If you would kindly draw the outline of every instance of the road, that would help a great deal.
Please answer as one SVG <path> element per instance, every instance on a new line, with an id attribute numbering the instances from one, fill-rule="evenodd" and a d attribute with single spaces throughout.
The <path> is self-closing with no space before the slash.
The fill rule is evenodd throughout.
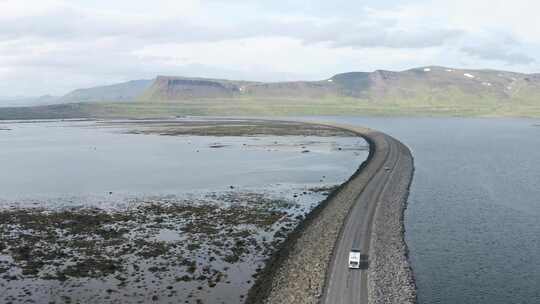
<path id="1" fill-rule="evenodd" d="M 269 262 L 251 290 L 246 303 L 291 304 L 307 304 L 320 303 L 337 304 L 370 302 L 383 304 L 392 303 L 415 303 L 414 283 L 406 255 L 407 249 L 403 239 L 403 213 L 414 168 L 413 159 L 409 149 L 392 137 L 372 129 L 343 125 L 323 124 L 353 132 L 367 140 L 370 145 L 370 153 L 368 158 L 353 175 L 314 210 L 307 217 L 288 237 L 283 245 Z M 364 255 L 366 269 L 352 271 L 348 267 L 348 256 L 351 248 L 360 248 Z M 366 256 L 370 251 L 373 256 Z"/>
<path id="2" fill-rule="evenodd" d="M 378 203 L 387 199 L 392 199 L 393 191 L 388 191 L 401 179 L 402 166 L 404 166 L 406 149 L 400 142 L 391 137 L 378 132 L 375 136 L 376 140 L 378 161 L 374 159 L 372 163 L 376 163 L 376 167 L 372 168 L 372 175 L 357 198 L 356 202 L 348 214 L 335 246 L 326 278 L 325 287 L 322 297 L 322 303 L 333 304 L 368 303 L 368 284 L 367 279 L 369 267 L 369 253 L 374 215 L 375 215 Z M 360 248 L 363 257 L 366 261 L 361 269 L 348 269 L 348 256 L 351 248 Z"/>

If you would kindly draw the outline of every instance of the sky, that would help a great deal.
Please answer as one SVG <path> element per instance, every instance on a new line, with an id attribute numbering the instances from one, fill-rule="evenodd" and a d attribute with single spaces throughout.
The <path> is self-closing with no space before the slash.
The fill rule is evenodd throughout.
<path id="1" fill-rule="evenodd" d="M 150 79 L 158 75 L 189 76 L 266 81 L 305 80 L 326 79 L 335 74 L 349 71 L 398 70 L 435 65 L 459 68 L 489 68 L 531 73 L 540 72 L 540 0 L 431 0 L 332 0 L 286 0 L 156 0 L 150 1 L 128 0 L 0 0 L 0 96 L 35 96 L 47 94 L 62 95 L 71 90 L 137 79 Z"/>

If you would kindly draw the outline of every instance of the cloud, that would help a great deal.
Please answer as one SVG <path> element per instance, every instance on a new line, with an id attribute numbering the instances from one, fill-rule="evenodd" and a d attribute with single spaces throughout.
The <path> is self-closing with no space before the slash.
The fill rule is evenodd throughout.
<path id="1" fill-rule="evenodd" d="M 86 10 L 80 7 L 59 2 L 47 10 L 43 10 L 27 16 L 16 17 L 0 15 L 0 36 L 3 40 L 16 39 L 23 37 L 64 40 L 115 38 L 144 40 L 145 44 L 170 41 L 177 42 L 214 41 L 271 36 L 278 36 L 298 39 L 308 43 L 324 42 L 333 47 L 380 47 L 403 48 L 419 48 L 437 46 L 460 34 L 461 31 L 443 28 L 413 28 L 396 25 L 387 17 L 376 18 L 372 10 L 361 10 L 357 19 L 366 20 L 362 22 L 354 20 L 335 20 L 318 17 L 286 16 L 264 15 L 254 20 L 247 18 L 232 21 L 228 18 L 216 17 L 217 12 L 200 12 L 198 18 L 183 16 L 160 15 L 156 17 L 134 13 L 118 13 L 114 11 Z M 249 15 L 255 12 L 245 12 Z"/>
<path id="2" fill-rule="evenodd" d="M 436 4 L 422 0 L 399 1 L 395 0 L 369 1 L 336 0 L 340 2 L 294 0 L 280 3 L 275 1 L 219 0 L 158 0 L 154 1 L 60 0 L 0 0 L 0 95 L 35 95 L 49 93 L 60 94 L 75 88 L 139 78 L 151 78 L 158 74 L 252 79 L 256 80 L 317 79 L 328 77 L 335 73 L 354 70 L 391 69 L 399 70 L 421 65 L 443 65 L 476 68 L 509 68 L 532 72 L 538 68 L 536 54 L 540 54 L 540 19 L 534 17 L 534 10 L 527 9 L 527 2 L 540 10 L 540 5 L 524 0 L 515 0 L 510 8 L 484 0 L 440 0 Z M 490 6 L 490 14 L 480 13 Z"/>
<path id="3" fill-rule="evenodd" d="M 468 55 L 479 59 L 491 61 L 497 61 L 502 62 L 508 65 L 528 65 L 533 63 L 537 60 L 522 51 L 524 48 L 524 43 L 519 40 L 514 34 L 503 31 L 483 31 L 469 36 L 460 51 Z"/>
<path id="4" fill-rule="evenodd" d="M 398 48 L 425 48 L 439 46 L 443 45 L 448 41 L 458 37 L 462 34 L 460 30 L 441 29 L 437 29 L 422 31 L 408 30 L 396 28 L 387 28 L 377 25 L 372 26 L 353 27 L 353 29 L 343 30 L 336 28 L 329 32 L 325 33 L 325 37 L 313 37 L 306 40 L 309 42 L 326 42 L 333 47 L 371 48 L 377 47 Z"/>
<path id="5" fill-rule="evenodd" d="M 498 46 L 484 45 L 486 46 L 474 46 L 464 47 L 460 50 L 467 54 L 481 59 L 497 61 L 501 61 L 509 65 L 531 64 L 535 62 L 535 59 L 525 54 L 506 49 L 502 47 Z"/>

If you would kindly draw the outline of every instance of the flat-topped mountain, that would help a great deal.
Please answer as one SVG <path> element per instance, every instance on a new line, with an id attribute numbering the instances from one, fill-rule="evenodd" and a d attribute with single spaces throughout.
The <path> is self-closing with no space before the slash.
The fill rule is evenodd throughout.
<path id="1" fill-rule="evenodd" d="M 178 100 L 197 98 L 229 98 L 240 94 L 244 88 L 256 82 L 222 80 L 218 79 L 194 78 L 180 77 L 158 76 L 151 86 L 140 95 L 138 99 L 142 100 L 159 101 Z"/>
<path id="2" fill-rule="evenodd" d="M 246 81 L 241 81 L 217 79 L 195 78 L 164 76 L 158 76 L 153 85 L 140 96 L 139 100 L 148 101 L 166 101 L 183 100 L 197 98 L 231 98 L 255 96 L 262 97 L 292 98 L 297 97 L 304 97 L 317 98 L 336 93 L 325 81 L 312 81 L 276 82 L 270 83 Z"/>

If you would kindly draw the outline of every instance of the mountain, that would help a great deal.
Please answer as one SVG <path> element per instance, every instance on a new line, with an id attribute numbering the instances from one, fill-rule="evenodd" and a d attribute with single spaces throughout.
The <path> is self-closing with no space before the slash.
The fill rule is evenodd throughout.
<path id="1" fill-rule="evenodd" d="M 321 98 L 334 93 L 329 87 L 325 81 L 306 81 L 284 82 L 267 83 L 259 82 L 216 79 L 194 78 L 166 76 L 158 76 L 156 80 L 151 87 L 146 90 L 139 98 L 140 101 L 173 101 L 188 100 L 200 98 L 204 99 L 211 98 L 230 98 L 253 97 L 294 98 L 298 97 L 309 98 Z"/>
<path id="2" fill-rule="evenodd" d="M 213 98 L 234 97 L 240 94 L 243 87 L 255 84 L 255 82 L 239 81 L 235 81 L 214 79 L 178 77 L 158 76 L 151 86 L 147 89 L 139 96 L 138 100 L 149 100 L 158 101 L 177 100 L 197 98 Z"/>
<path id="3" fill-rule="evenodd" d="M 45 105 L 88 102 L 101 102 L 105 101 L 114 102 L 128 102 L 133 101 L 152 85 L 155 80 L 134 80 L 126 82 L 111 85 L 80 89 L 75 90 L 61 97 L 46 95 L 38 97 L 0 97 L 0 107 L 40 106 Z"/>
<path id="4" fill-rule="evenodd" d="M 426 67 L 401 72 L 377 71 L 367 74 L 348 73 L 335 76 L 331 79 L 346 90 L 341 92 L 348 96 L 365 98 L 374 102 L 396 102 L 400 100 L 408 100 L 427 103 L 476 103 L 484 101 L 503 102 L 520 102 L 525 101 L 540 102 L 540 78 L 538 74 L 524 74 L 509 72 L 489 70 L 465 70 L 440 67 Z"/>
<path id="5" fill-rule="evenodd" d="M 65 95 L 59 99 L 59 103 L 86 102 L 111 101 L 121 102 L 124 101 L 133 101 L 146 90 L 151 86 L 154 80 L 135 80 L 117 84 L 75 90 Z"/>
<path id="6" fill-rule="evenodd" d="M 504 102 L 540 102 L 540 74 L 527 74 L 490 70 L 475 70 L 453 69 L 441 67 L 423 67 L 399 72 L 378 70 L 374 72 L 354 72 L 339 74 L 324 80 L 269 83 L 178 77 L 159 76 L 153 84 L 139 96 L 138 100 L 150 102 L 170 102 L 197 99 L 226 98 L 303 98 L 318 99 L 344 97 L 365 100 L 375 103 L 412 101 L 420 103 L 473 103 L 481 101 Z"/>

